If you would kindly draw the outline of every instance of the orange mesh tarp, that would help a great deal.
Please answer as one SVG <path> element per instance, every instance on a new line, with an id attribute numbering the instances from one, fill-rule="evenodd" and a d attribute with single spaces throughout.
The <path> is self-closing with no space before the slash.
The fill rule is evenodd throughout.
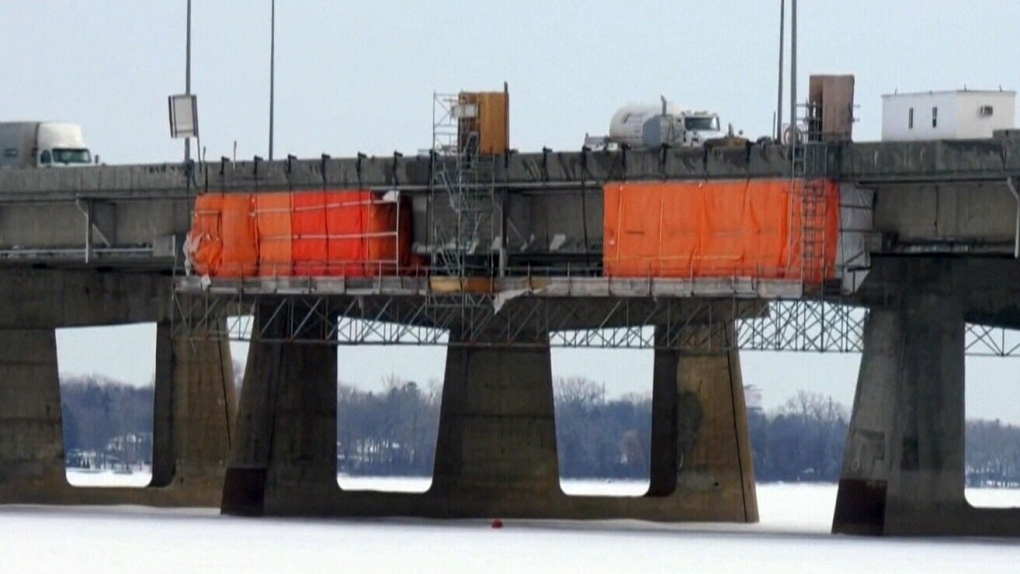
<path id="1" fill-rule="evenodd" d="M 817 237 L 806 267 L 802 267 L 805 223 L 800 189 L 788 180 L 743 180 L 733 181 L 650 183 L 610 183 L 605 186 L 604 275 L 620 277 L 752 277 L 766 279 L 816 279 L 833 276 L 838 236 L 839 210 L 838 189 L 834 182 L 819 182 L 823 189 L 817 216 L 810 218 L 812 237 Z"/>
<path id="2" fill-rule="evenodd" d="M 327 274 L 353 277 L 397 274 L 398 270 L 408 265 L 411 246 L 410 208 L 404 201 L 398 206 L 398 202 L 386 199 L 384 194 L 367 190 L 345 190 L 326 193 L 328 244 L 329 263 L 326 270 Z"/>
<path id="3" fill-rule="evenodd" d="M 221 226 L 221 231 L 223 242 L 222 260 L 219 270 L 212 275 L 232 277 L 256 275 L 258 267 L 258 250 L 254 225 L 252 196 L 248 194 L 227 194 L 223 196 Z"/>
<path id="4" fill-rule="evenodd" d="M 293 272 L 292 195 L 289 191 L 281 193 L 264 193 L 255 195 L 255 220 L 258 243 L 259 276 L 290 276 Z"/>
<path id="5" fill-rule="evenodd" d="M 347 190 L 325 192 L 326 212 L 326 226 L 328 237 L 328 264 L 326 270 L 327 275 L 360 277 L 365 275 L 366 245 L 366 224 L 372 205 L 373 195 L 370 191 Z"/>
<path id="6" fill-rule="evenodd" d="M 189 257 L 194 267 L 195 273 L 199 275 L 214 275 L 219 269 L 222 259 L 223 243 L 220 231 L 220 227 L 223 198 L 223 194 L 206 194 L 196 197 L 191 230 L 188 243 Z"/>
<path id="7" fill-rule="evenodd" d="M 300 276 L 321 276 L 325 274 L 328 257 L 325 196 L 323 192 L 294 192 L 293 196 L 291 225 L 293 234 L 292 247 L 293 273 Z"/>
<path id="8" fill-rule="evenodd" d="M 188 248 L 196 273 L 217 277 L 268 276 L 339 276 L 358 277 L 395 274 L 409 271 L 411 266 L 412 217 L 408 201 L 367 190 L 340 190 L 334 191 L 261 193 L 253 194 L 207 194 L 197 198 L 190 241 Z"/>

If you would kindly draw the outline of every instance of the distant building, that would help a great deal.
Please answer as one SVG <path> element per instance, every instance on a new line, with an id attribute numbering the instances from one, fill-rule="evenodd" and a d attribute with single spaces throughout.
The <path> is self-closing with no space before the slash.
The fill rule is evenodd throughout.
<path id="1" fill-rule="evenodd" d="M 761 390 L 755 385 L 744 385 L 744 391 L 746 407 L 749 411 L 762 411 L 762 400 L 763 398 Z"/>
<path id="2" fill-rule="evenodd" d="M 952 91 L 938 91 L 919 93 L 899 93 L 883 95 L 882 141 L 946 140 L 991 138 L 995 130 L 1013 129 L 1015 125 L 1015 91 L 970 90 L 965 89 Z"/>

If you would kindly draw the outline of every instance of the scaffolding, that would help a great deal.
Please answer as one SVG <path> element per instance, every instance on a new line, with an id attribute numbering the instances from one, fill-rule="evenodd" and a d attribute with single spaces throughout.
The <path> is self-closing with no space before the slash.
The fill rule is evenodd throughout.
<path id="1" fill-rule="evenodd" d="M 791 211 L 791 227 L 800 233 L 791 234 L 791 241 L 799 241 L 800 261 L 800 270 L 805 296 L 820 299 L 825 296 L 825 281 L 832 276 L 834 271 L 826 255 L 830 247 L 827 243 L 826 225 L 827 211 L 827 185 L 825 163 L 825 145 L 822 140 L 821 107 L 819 103 L 811 101 L 798 107 L 804 113 L 795 123 L 804 129 L 791 129 L 790 146 L 790 163 L 791 201 L 797 203 Z M 792 220 L 798 212 L 800 221 Z"/>
<path id="2" fill-rule="evenodd" d="M 409 286 L 404 278 L 388 278 L 405 283 L 403 294 L 387 295 L 376 289 L 352 289 L 347 295 L 281 294 L 269 297 L 226 288 L 214 295 L 190 278 L 178 278 L 174 299 L 174 336 L 188 338 L 328 345 L 445 346 L 455 344 L 479 347 L 535 347 L 611 349 L 670 349 L 694 352 L 729 350 L 832 353 L 862 353 L 863 334 L 868 312 L 865 308 L 819 300 L 764 300 L 751 298 L 604 297 L 579 301 L 567 293 L 559 297 L 533 297 L 525 304 L 500 308 L 498 295 L 425 295 L 425 288 Z M 967 323 L 964 349 L 969 356 L 1020 357 L 1020 332 Z M 465 329 L 466 340 L 454 344 L 448 337 L 451 328 Z M 475 336 L 483 331 L 501 335 L 480 343 Z M 258 328 L 253 319 L 256 305 L 260 305 L 264 315 Z M 578 320 L 598 327 L 578 329 Z M 737 336 L 734 340 L 729 334 L 735 323 Z M 393 284 L 384 291 L 396 292 Z"/>
<path id="3" fill-rule="evenodd" d="M 480 134 L 474 121 L 479 112 L 479 104 L 468 101 L 464 94 L 446 94 L 434 93 L 433 98 L 433 145 L 430 155 L 429 232 L 430 258 L 432 274 L 461 278 L 482 276 L 491 277 L 495 270 L 493 256 L 495 244 L 502 240 L 496 228 L 501 212 L 499 203 L 496 199 L 496 156 L 480 152 Z"/>

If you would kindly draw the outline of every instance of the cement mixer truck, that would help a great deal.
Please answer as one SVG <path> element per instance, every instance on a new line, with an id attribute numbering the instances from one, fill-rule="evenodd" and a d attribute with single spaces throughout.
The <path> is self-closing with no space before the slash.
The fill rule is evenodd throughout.
<path id="1" fill-rule="evenodd" d="M 610 149 L 624 146 L 634 149 L 655 149 L 663 146 L 676 147 L 701 147 L 729 139 L 732 135 L 722 131 L 718 115 L 714 112 L 685 110 L 663 97 L 659 106 L 652 105 L 634 104 L 621 107 L 612 117 L 608 136 L 585 136 L 585 146 L 594 149 Z"/>

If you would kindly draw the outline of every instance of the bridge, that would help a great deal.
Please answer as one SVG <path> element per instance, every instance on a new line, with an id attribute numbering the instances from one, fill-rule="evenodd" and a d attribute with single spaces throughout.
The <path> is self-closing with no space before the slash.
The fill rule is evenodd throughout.
<path id="1" fill-rule="evenodd" d="M 1020 528 L 1018 512 L 972 509 L 964 500 L 963 361 L 967 349 L 1005 355 L 1017 350 L 992 330 L 1020 328 L 1020 303 L 1013 291 L 1020 276 L 1020 138 L 1009 134 L 988 140 L 903 143 L 818 142 L 802 146 L 746 145 L 735 149 L 502 153 L 483 159 L 432 155 L 299 160 L 0 171 L 0 322 L 6 344 L 0 353 L 5 374 L 0 399 L 0 503 L 214 505 L 229 513 L 267 515 L 588 518 L 754 522 L 757 512 L 739 364 L 740 348 L 864 352 L 832 530 L 887 535 L 951 534 L 1016 536 Z M 54 328 L 144 322 L 158 323 L 153 487 L 141 489 L 70 489 L 64 478 Z M 447 344 L 448 350 L 433 487 L 424 495 L 342 491 L 336 484 L 336 344 Z M 642 498 L 567 497 L 559 490 L 549 349 L 552 345 L 654 348 L 651 487 Z M 662 202 L 700 187 L 750 198 L 771 192 L 797 208 L 769 221 L 799 232 L 776 269 L 758 260 L 725 276 L 689 263 L 673 268 L 661 250 L 634 267 L 620 250 L 627 197 L 653 197 L 659 222 L 695 209 L 665 210 Z M 280 273 L 265 247 L 208 258 L 209 245 L 228 252 L 225 226 L 273 217 L 270 198 L 286 198 L 288 213 L 298 213 L 297 194 L 359 193 L 392 217 L 382 236 L 407 250 L 361 262 L 359 272 L 297 271 L 297 256 Z M 228 339 L 252 339 L 240 402 L 232 394 Z M 319 241 L 329 254 L 328 238 L 289 232 L 288 242 Z M 663 225 L 642 223 L 638 234 L 662 233 Z M 718 208 L 701 206 L 704 217 L 719 216 Z M 256 247 L 270 238 L 251 232 Z"/>

